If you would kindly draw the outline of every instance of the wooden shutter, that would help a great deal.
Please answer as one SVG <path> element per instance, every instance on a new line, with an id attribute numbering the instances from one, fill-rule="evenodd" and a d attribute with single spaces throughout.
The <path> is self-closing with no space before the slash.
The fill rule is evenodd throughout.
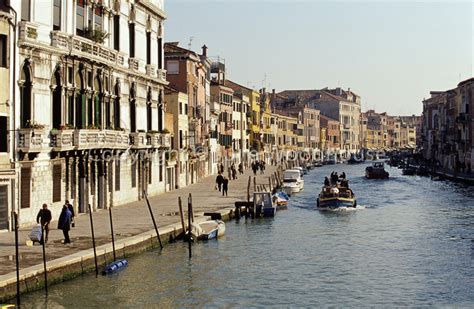
<path id="1" fill-rule="evenodd" d="M 62 165 L 60 164 L 54 164 L 52 174 L 53 172 L 53 194 L 52 198 L 53 202 L 60 202 L 61 200 L 61 190 L 62 170 Z"/>
<path id="2" fill-rule="evenodd" d="M 21 182 L 20 186 L 21 190 L 21 208 L 30 208 L 30 203 L 31 183 L 31 167 L 22 167 L 21 170 Z"/>
<path id="3" fill-rule="evenodd" d="M 3 185 L 1 186 L 0 187 L 0 230 L 4 230 L 8 229 L 8 186 L 4 185 Z"/>

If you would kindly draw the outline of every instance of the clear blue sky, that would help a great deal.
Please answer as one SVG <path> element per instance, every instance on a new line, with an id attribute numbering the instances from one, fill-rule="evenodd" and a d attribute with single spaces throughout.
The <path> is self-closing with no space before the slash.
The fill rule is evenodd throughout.
<path id="1" fill-rule="evenodd" d="M 226 63 L 228 78 L 247 86 L 261 88 L 263 84 L 269 89 L 275 88 L 277 92 L 287 89 L 319 89 L 327 86 L 331 88 L 337 87 L 350 88 L 362 96 L 362 109 L 375 108 L 378 112 L 386 111 L 391 115 L 420 114 L 422 110 L 422 99 L 429 96 L 429 90 L 447 90 L 455 87 L 458 82 L 473 76 L 473 19 L 474 11 L 472 2 L 414 2 L 402 1 L 394 2 L 380 1 L 374 2 L 351 1 L 253 0 L 167 0 L 165 6 L 167 15 L 165 41 L 179 41 L 180 45 L 187 48 L 192 36 L 192 50 L 199 51 L 204 42 L 209 48 L 208 55 L 221 57 Z"/>

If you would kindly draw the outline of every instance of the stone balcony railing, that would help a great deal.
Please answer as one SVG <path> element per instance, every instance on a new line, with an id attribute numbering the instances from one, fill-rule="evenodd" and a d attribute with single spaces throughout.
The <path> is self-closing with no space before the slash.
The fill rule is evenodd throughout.
<path id="1" fill-rule="evenodd" d="M 130 133 L 130 144 L 132 148 L 146 148 L 150 146 L 149 141 L 147 137 L 147 133 L 143 132 L 134 132 Z"/>
<path id="2" fill-rule="evenodd" d="M 21 21 L 20 23 L 19 21 L 19 38 L 18 38 L 20 42 L 37 42 L 38 34 L 38 27 L 36 24 L 29 22 L 25 21 Z"/>
<path id="3" fill-rule="evenodd" d="M 154 148 L 157 148 L 161 146 L 161 134 L 157 132 L 148 132 L 147 135 L 147 145 L 149 145 Z"/>
<path id="4" fill-rule="evenodd" d="M 161 136 L 161 147 L 166 148 L 171 148 L 171 134 L 169 133 L 162 133 Z"/>
<path id="5" fill-rule="evenodd" d="M 145 68 L 146 70 L 146 74 L 151 77 L 156 78 L 157 78 L 157 66 L 153 64 L 147 64 Z"/>
<path id="6" fill-rule="evenodd" d="M 106 62 L 113 65 L 118 65 L 123 67 L 125 64 L 125 58 L 124 54 L 109 48 L 103 45 L 77 35 L 72 35 L 59 31 L 51 31 L 51 45 L 59 49 L 68 50 L 73 54 L 85 56 L 97 60 Z"/>
<path id="7" fill-rule="evenodd" d="M 166 82 L 167 74 L 167 70 L 163 69 L 159 69 L 158 72 L 158 78 L 162 80 L 164 82 Z"/>
<path id="8" fill-rule="evenodd" d="M 129 137 L 128 133 L 121 131 L 89 129 L 81 129 L 77 130 L 57 130 L 51 131 L 51 145 L 55 151 L 65 151 L 75 149 L 75 150 L 92 149 L 98 149 L 102 148 L 109 149 L 127 149 L 129 146 Z"/>
<path id="9" fill-rule="evenodd" d="M 25 152 L 38 152 L 47 151 L 50 149 L 49 144 L 48 130 L 44 129 L 40 129 L 26 128 L 24 129 L 18 129 L 19 134 L 18 139 L 18 150 Z"/>

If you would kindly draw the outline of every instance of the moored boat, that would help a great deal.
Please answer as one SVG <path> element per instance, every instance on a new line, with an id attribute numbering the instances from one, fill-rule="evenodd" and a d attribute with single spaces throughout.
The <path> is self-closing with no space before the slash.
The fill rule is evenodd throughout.
<path id="1" fill-rule="evenodd" d="M 272 195 L 273 203 L 276 204 L 277 209 L 282 209 L 287 207 L 290 198 L 285 192 L 279 191 Z"/>
<path id="2" fill-rule="evenodd" d="M 273 202 L 270 192 L 254 192 L 253 198 L 254 206 L 257 211 L 257 213 L 259 213 L 263 214 L 263 217 L 274 217 L 276 212 L 277 208 L 276 204 L 274 203 Z"/>
<path id="3" fill-rule="evenodd" d="M 199 240 L 204 240 L 217 239 L 225 234 L 225 223 L 220 220 L 211 220 L 198 223 L 193 223 L 191 226 L 191 233 L 194 239 Z"/>
<path id="4" fill-rule="evenodd" d="M 283 174 L 283 178 L 282 191 L 289 195 L 299 192 L 304 189 L 304 181 L 301 175 L 301 171 L 298 169 L 293 169 L 289 170 L 285 170 Z"/>
<path id="5" fill-rule="evenodd" d="M 365 174 L 366 172 L 366 178 L 371 179 L 387 179 L 389 178 L 389 174 L 384 168 L 384 163 L 382 162 L 375 162 L 370 166 L 366 167 Z"/>

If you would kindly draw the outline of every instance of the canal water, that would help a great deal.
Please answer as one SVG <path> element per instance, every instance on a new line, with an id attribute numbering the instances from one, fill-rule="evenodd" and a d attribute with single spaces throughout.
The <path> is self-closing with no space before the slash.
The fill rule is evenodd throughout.
<path id="1" fill-rule="evenodd" d="M 402 176 L 398 169 L 388 168 L 390 180 L 367 180 L 363 177 L 365 165 L 333 165 L 315 169 L 305 176 L 305 190 L 291 199 L 288 210 L 280 211 L 274 219 L 245 220 L 228 222 L 226 236 L 220 240 L 194 244 L 192 261 L 188 260 L 187 245 L 180 242 L 166 246 L 162 251 L 152 251 L 131 258 L 129 266 L 119 273 L 107 277 L 87 275 L 66 283 L 50 287 L 48 299 L 40 291 L 22 297 L 26 307 L 71 308 L 85 308 L 104 307 L 109 308 L 152 307 L 167 308 L 210 307 L 221 308 L 244 307 L 308 307 L 331 306 L 344 307 L 449 306 L 474 307 L 474 188 L 446 182 L 411 176 Z M 315 199 L 324 179 L 332 170 L 345 171 L 358 198 L 358 208 L 352 211 L 322 212 L 315 209 Z"/>

